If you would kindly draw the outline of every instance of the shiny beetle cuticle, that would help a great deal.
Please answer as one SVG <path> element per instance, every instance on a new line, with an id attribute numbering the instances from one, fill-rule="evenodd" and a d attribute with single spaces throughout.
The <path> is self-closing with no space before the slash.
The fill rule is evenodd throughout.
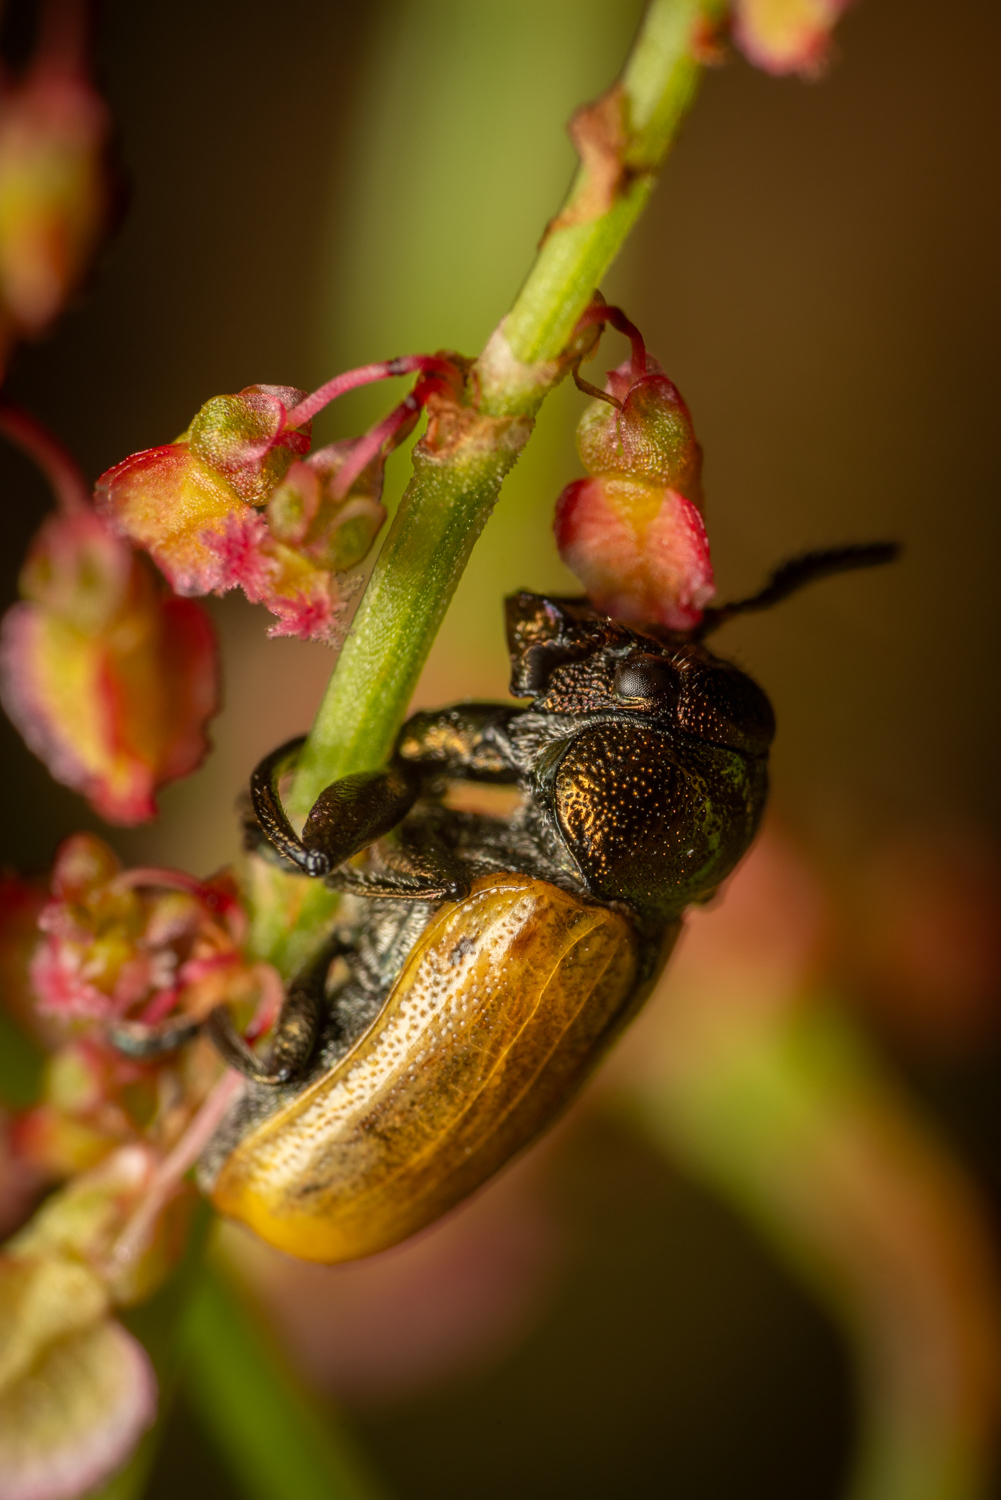
<path id="1" fill-rule="evenodd" d="M 699 629 L 684 633 L 625 627 L 581 601 L 520 593 L 506 601 L 513 695 L 529 706 L 470 703 L 413 715 L 402 728 L 389 766 L 336 782 L 319 796 L 299 837 L 283 812 L 279 785 L 302 743 L 293 742 L 266 758 L 252 778 L 250 839 L 272 858 L 345 894 L 336 920 L 309 967 L 290 984 L 267 1059 L 250 1050 L 222 1007 L 209 1020 L 215 1044 L 248 1081 L 202 1161 L 201 1180 L 216 1206 L 285 1251 L 325 1263 L 357 1258 L 395 1245 L 453 1208 L 548 1126 L 577 1090 L 650 991 L 674 942 L 685 907 L 708 898 L 747 851 L 764 811 L 773 716 L 767 696 L 744 672 L 710 652 L 703 637 L 732 614 L 768 606 L 814 577 L 891 560 L 892 543 L 812 553 L 778 570 L 760 595 L 707 613 Z M 486 782 L 517 788 L 521 801 L 509 818 L 457 810 L 444 800 L 455 782 Z"/>

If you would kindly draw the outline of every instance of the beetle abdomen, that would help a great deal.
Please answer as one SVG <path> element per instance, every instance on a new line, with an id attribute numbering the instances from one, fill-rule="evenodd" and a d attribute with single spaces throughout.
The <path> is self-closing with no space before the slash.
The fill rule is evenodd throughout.
<path id="1" fill-rule="evenodd" d="M 337 1066 L 252 1131 L 227 1158 L 211 1193 L 217 1209 L 249 1224 L 263 1239 L 300 1257 L 329 1263 L 357 1258 L 389 1247 L 428 1225 L 474 1190 L 549 1123 L 603 1051 L 637 986 L 637 950 L 632 928 L 622 916 L 525 875 L 511 874 L 477 880 L 469 897 L 435 912 L 375 1022 Z"/>

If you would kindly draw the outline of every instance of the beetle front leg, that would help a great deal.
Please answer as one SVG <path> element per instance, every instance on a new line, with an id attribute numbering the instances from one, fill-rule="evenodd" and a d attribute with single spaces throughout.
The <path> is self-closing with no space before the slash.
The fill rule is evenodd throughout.
<path id="1" fill-rule="evenodd" d="M 403 726 L 394 752 L 397 762 L 418 767 L 426 774 L 436 770 L 448 777 L 510 785 L 518 781 L 519 769 L 515 762 L 507 732 L 508 723 L 522 710 L 491 703 L 463 703 L 440 711 L 415 713 Z"/>
<path id="2" fill-rule="evenodd" d="M 272 752 L 256 768 L 251 778 L 250 791 L 256 819 L 271 845 L 306 874 L 320 879 L 327 876 L 338 866 L 392 830 L 412 807 L 421 786 L 417 769 L 396 762 L 383 770 L 352 775 L 330 785 L 319 795 L 310 812 L 300 839 L 289 821 L 280 798 L 279 782 L 305 742 L 301 737 Z"/>

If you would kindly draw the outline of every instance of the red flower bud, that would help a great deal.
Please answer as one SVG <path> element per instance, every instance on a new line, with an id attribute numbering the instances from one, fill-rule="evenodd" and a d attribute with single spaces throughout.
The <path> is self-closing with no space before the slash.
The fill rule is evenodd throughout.
<path id="1" fill-rule="evenodd" d="M 256 556 L 267 529 L 252 507 L 265 502 L 297 456 L 309 450 L 310 426 L 286 430 L 288 415 L 304 394 L 290 388 L 253 386 L 237 394 L 215 397 L 200 409 L 186 433 L 175 443 L 135 453 L 100 476 L 95 493 L 96 506 L 132 544 L 147 549 L 176 592 L 186 595 L 224 592 L 239 585 L 255 602 L 267 598 L 272 569 Z"/>
<path id="2" fill-rule="evenodd" d="M 49 519 L 39 533 L 21 576 L 24 601 L 7 612 L 0 634 L 0 695 L 10 718 L 56 778 L 83 794 L 110 822 L 133 823 L 154 817 L 157 788 L 196 769 L 209 748 L 203 727 L 216 710 L 218 693 L 214 636 L 208 618 L 198 604 L 166 596 L 147 567 L 88 510 Z"/>
<path id="3" fill-rule="evenodd" d="M 613 474 L 573 482 L 564 490 L 556 505 L 555 530 L 560 554 L 567 566 L 580 578 L 595 605 L 613 617 L 626 621 L 658 623 L 676 631 L 690 629 L 701 620 L 702 609 L 715 592 L 705 528 L 696 507 L 674 490 Z"/>
<path id="4" fill-rule="evenodd" d="M 681 632 L 696 626 L 715 589 L 708 545 L 701 514 L 701 455 L 687 406 L 677 389 L 643 348 L 637 331 L 613 309 L 607 310 L 611 320 L 633 335 L 634 357 L 608 374 L 606 399 L 592 400 L 578 426 L 578 450 L 591 478 L 570 483 L 557 501 L 554 529 L 561 557 L 583 583 L 592 601 L 609 615 L 632 623 L 656 623 Z M 606 312 L 602 304 L 594 310 L 595 319 Z"/>

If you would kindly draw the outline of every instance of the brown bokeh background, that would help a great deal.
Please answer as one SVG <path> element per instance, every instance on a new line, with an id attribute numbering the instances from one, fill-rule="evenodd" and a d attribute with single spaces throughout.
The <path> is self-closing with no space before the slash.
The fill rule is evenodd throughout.
<path id="1" fill-rule="evenodd" d="M 887 837 L 940 830 L 990 853 L 1001 819 L 998 767 L 999 229 L 997 178 L 1001 13 L 992 0 L 863 0 L 844 17 L 834 66 L 818 84 L 768 79 L 737 61 L 710 74 L 644 221 L 604 290 L 623 303 L 689 401 L 706 454 L 708 520 L 722 596 L 750 592 L 774 563 L 806 546 L 898 536 L 906 556 L 894 569 L 826 583 L 770 614 L 730 626 L 720 643 L 766 686 L 778 709 L 774 807 L 833 879 L 864 863 Z M 48 341 L 17 354 L 8 386 L 73 448 L 91 477 L 132 450 L 171 439 L 206 397 L 260 380 L 311 386 L 349 363 L 440 345 L 475 352 L 509 301 L 573 165 L 561 125 L 574 103 L 605 86 L 641 10 L 635 0 L 254 0 L 107 2 L 99 24 L 99 72 L 114 111 L 131 202 L 85 296 Z M 533 1314 L 479 1366 L 358 1407 L 358 1427 L 401 1496 L 677 1494 L 689 1500 L 838 1494 L 853 1413 L 844 1351 L 828 1326 L 730 1211 L 612 1125 L 592 1121 L 568 1139 L 552 1192 L 562 1249 Z M 230 855 L 234 798 L 258 754 L 308 724 L 331 663 L 325 648 L 266 641 L 264 614 L 231 598 L 214 607 L 224 640 L 227 705 L 208 766 L 164 795 L 158 827 L 113 835 L 125 855 L 208 870 Z M 424 674 L 420 703 L 504 693 L 500 598 L 513 587 L 571 589 L 548 532 L 557 489 L 579 473 L 571 436 L 580 398 L 562 389 L 542 414 L 538 434 L 485 532 Z M 908 1059 L 911 1076 L 996 1196 L 998 1129 L 996 1045 L 988 1037 L 971 1057 Z M 4 721 L 4 862 L 41 869 L 61 836 L 96 822 L 75 796 L 54 785 Z M 1 450 L 4 597 L 13 598 L 22 551 L 48 504 L 42 483 L 16 454 Z M 227 1492 L 182 1412 L 159 1494 Z M 358 395 L 325 422 L 324 437 L 356 431 L 385 397 Z M 8 54 L 24 49 L 31 8 L 14 4 L 5 23 Z M 399 457 L 390 489 L 399 495 L 407 463 Z"/>

